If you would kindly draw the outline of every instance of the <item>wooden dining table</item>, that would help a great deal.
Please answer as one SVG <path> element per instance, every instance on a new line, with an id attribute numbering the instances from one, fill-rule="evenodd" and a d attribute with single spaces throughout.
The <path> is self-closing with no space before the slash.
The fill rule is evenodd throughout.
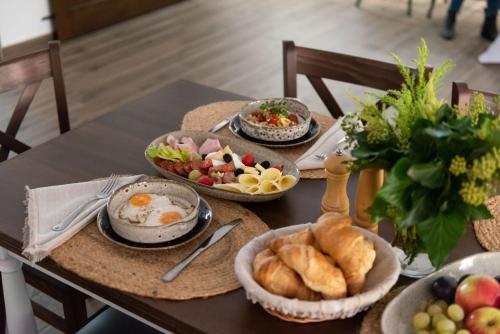
<path id="1" fill-rule="evenodd" d="M 161 300 L 139 297 L 94 283 L 63 269 L 48 258 L 36 264 L 31 263 L 21 255 L 25 217 L 25 185 L 32 188 L 90 180 L 115 173 L 156 175 L 155 171 L 144 158 L 144 149 L 153 138 L 170 131 L 179 129 L 184 114 L 198 106 L 217 101 L 242 100 L 251 98 L 208 87 L 188 81 L 177 81 L 141 99 L 124 106 L 9 160 L 0 165 L 0 263 L 4 287 L 8 322 L 11 333 L 29 333 L 33 318 L 20 268 L 21 262 L 31 266 L 157 329 L 179 333 L 236 333 L 240 334 L 261 333 L 287 334 L 358 333 L 364 314 L 360 313 L 352 318 L 308 324 L 298 324 L 277 319 L 246 299 L 245 292 L 242 288 L 214 297 L 181 301 Z M 300 180 L 299 184 L 280 199 L 264 203 L 244 204 L 273 229 L 312 221 L 318 217 L 321 198 L 325 189 L 325 180 Z M 449 261 L 484 251 L 477 241 L 470 225 Z M 349 197 L 354 198 L 356 179 L 354 174 L 349 181 Z M 390 240 L 391 227 L 384 224 L 381 235 Z M 397 284 L 408 284 L 412 280 L 401 277 Z"/>

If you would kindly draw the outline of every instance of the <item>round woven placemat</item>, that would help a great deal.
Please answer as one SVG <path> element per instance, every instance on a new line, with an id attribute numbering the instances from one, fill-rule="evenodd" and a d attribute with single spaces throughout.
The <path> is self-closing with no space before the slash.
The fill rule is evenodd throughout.
<path id="1" fill-rule="evenodd" d="M 478 240 L 483 247 L 489 251 L 500 251 L 500 195 L 492 198 L 488 201 L 487 205 L 493 217 L 491 219 L 476 221 L 473 223 L 476 236 Z"/>
<path id="2" fill-rule="evenodd" d="M 184 116 L 181 129 L 184 130 L 207 131 L 217 123 L 241 110 L 249 101 L 223 101 L 201 106 L 189 112 Z M 298 146 L 289 148 L 272 149 L 293 161 L 294 161 L 309 149 L 313 145 L 315 141 Z M 317 121 L 320 126 L 320 136 L 334 124 L 335 120 L 331 117 L 313 112 L 313 118 Z M 316 179 L 327 178 L 324 169 L 316 169 L 301 171 L 300 174 L 301 178 Z M 229 129 L 226 127 L 217 133 L 226 136 L 234 136 Z"/>
<path id="3" fill-rule="evenodd" d="M 405 286 L 401 286 L 394 289 L 372 306 L 363 319 L 363 320 L 359 334 L 382 334 L 381 325 L 380 321 L 384 310 L 388 303 L 398 295 L 402 291 L 407 287 Z"/>
<path id="4" fill-rule="evenodd" d="M 250 211 L 235 203 L 208 197 L 204 197 L 213 209 L 213 221 L 207 230 L 198 238 L 187 244 L 171 250 L 159 251 L 138 251 L 115 245 L 104 238 L 97 229 L 96 224 L 90 224 L 65 243 L 53 251 L 50 257 L 60 266 L 88 280 L 125 292 L 147 297 L 162 299 L 183 300 L 222 294 L 241 287 L 234 273 L 234 260 L 239 249 L 252 239 L 268 230 L 267 225 Z M 168 283 L 161 280 L 164 273 L 186 257 L 204 240 L 222 225 L 236 218 L 243 218 L 242 222 L 227 235 L 200 255 L 173 281 Z"/>

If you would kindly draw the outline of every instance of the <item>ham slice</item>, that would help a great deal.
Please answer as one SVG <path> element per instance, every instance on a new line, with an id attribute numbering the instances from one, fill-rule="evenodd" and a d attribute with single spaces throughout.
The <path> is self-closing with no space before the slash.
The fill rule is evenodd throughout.
<path id="1" fill-rule="evenodd" d="M 219 151 L 223 149 L 222 148 L 218 139 L 212 139 L 208 138 L 210 139 L 206 139 L 204 143 L 199 147 L 198 153 L 201 155 Z"/>
<path id="2" fill-rule="evenodd" d="M 191 157 L 198 155 L 198 147 L 191 137 L 182 137 L 180 141 L 181 142 L 177 144 L 177 149 L 182 150 L 183 150 L 187 149 L 190 153 Z"/>
<path id="3" fill-rule="evenodd" d="M 177 149 L 177 144 L 178 144 L 177 140 L 174 136 L 170 135 L 169 135 L 166 140 L 167 143 L 171 148 L 176 149 Z"/>

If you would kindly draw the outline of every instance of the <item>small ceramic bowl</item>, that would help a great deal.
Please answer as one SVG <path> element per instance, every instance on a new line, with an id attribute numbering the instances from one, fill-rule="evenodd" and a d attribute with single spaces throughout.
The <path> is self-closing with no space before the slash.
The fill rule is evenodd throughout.
<path id="1" fill-rule="evenodd" d="M 129 184 L 115 190 L 107 205 L 107 209 L 111 225 L 114 231 L 122 237 L 128 240 L 140 243 L 156 243 L 168 241 L 181 237 L 193 229 L 197 222 L 200 203 L 200 199 L 197 193 L 191 187 L 173 181 L 163 180 L 154 180 Z M 128 201 L 130 197 L 138 193 L 149 193 L 168 196 L 172 202 L 180 205 L 183 207 L 191 207 L 192 209 L 186 217 L 174 223 L 166 225 L 148 226 L 133 224 L 126 219 L 119 218 L 118 211 L 123 204 Z"/>
<path id="2" fill-rule="evenodd" d="M 243 108 L 238 116 L 239 117 L 242 131 L 249 136 L 259 139 L 274 142 L 278 142 L 294 140 L 300 138 L 306 134 L 309 130 L 312 116 L 306 105 L 294 99 L 288 98 L 272 98 L 270 99 L 259 100 L 250 103 Z M 247 118 L 252 112 L 260 110 L 260 106 L 264 103 L 272 101 L 279 101 L 282 100 L 287 100 L 287 108 L 290 112 L 298 114 L 301 121 L 296 125 L 284 128 L 280 127 L 268 126 L 256 124 L 248 120 Z"/>

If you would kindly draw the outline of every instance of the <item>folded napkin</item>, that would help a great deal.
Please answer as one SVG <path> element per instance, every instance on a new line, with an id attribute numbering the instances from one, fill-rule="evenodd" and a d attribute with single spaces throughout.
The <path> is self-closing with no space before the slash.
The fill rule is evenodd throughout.
<path id="1" fill-rule="evenodd" d="M 338 144 L 345 136 L 345 132 L 341 129 L 342 117 L 337 119 L 333 126 L 329 129 L 300 157 L 295 162 L 299 169 L 300 170 L 317 169 L 324 168 L 324 160 L 319 158 L 315 157 L 315 155 L 326 154 L 330 154 L 336 150 Z"/>
<path id="2" fill-rule="evenodd" d="M 51 251 L 59 246 L 69 239 L 94 219 L 100 209 L 106 204 L 108 199 L 101 199 L 92 203 L 74 219 L 77 220 L 65 230 L 58 232 L 51 230 L 52 226 L 58 224 L 74 210 L 85 201 L 95 197 L 96 194 L 103 188 L 108 179 L 85 182 L 44 187 L 33 189 L 26 187 L 27 216 L 23 233 L 24 239 L 23 255 L 32 261 L 37 262 L 49 255 Z M 139 179 L 142 175 L 124 176 L 119 178 L 115 189 L 123 185 L 134 182 Z"/>

